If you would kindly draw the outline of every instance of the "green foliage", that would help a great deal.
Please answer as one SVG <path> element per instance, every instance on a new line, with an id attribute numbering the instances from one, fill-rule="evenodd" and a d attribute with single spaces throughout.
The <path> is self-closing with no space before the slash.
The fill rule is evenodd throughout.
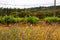
<path id="1" fill-rule="evenodd" d="M 15 17 L 15 22 L 19 23 L 20 22 L 24 19 L 22 18 L 17 17 L 16 19 Z"/>
<path id="2" fill-rule="evenodd" d="M 17 8 L 19 9 L 15 8 L 14 9 L 10 8 L 0 8 L 0 16 L 11 15 L 15 17 L 18 16 L 19 17 L 23 17 L 27 16 L 27 17 L 31 16 L 35 16 L 40 18 L 51 17 L 54 15 L 53 12 L 53 6 L 49 6 L 51 7 L 39 7 L 31 8 L 21 9 Z M 59 10 L 60 6 L 56 6 L 56 17 L 60 17 L 60 8 Z"/>
<path id="3" fill-rule="evenodd" d="M 37 22 L 39 19 L 40 18 L 34 17 L 30 17 L 32 16 L 23 18 L 18 17 L 8 16 L 3 16 L 5 17 L 0 17 L 0 23 L 14 23 L 23 22 L 27 22 L 32 23 L 32 24 Z"/>
<path id="4" fill-rule="evenodd" d="M 2 16 L 0 16 L 0 24 L 2 21 Z"/>
<path id="5" fill-rule="evenodd" d="M 0 17 L 0 23 L 16 23 L 21 21 L 23 19 L 18 17 L 16 18 L 12 16 L 3 16 L 5 17 Z"/>
<path id="6" fill-rule="evenodd" d="M 4 18 L 3 16 L 5 23 L 11 23 L 14 22 L 12 23 L 16 22 L 16 19 L 13 17 L 9 16 L 5 16 Z"/>
<path id="7" fill-rule="evenodd" d="M 27 22 L 29 22 L 33 24 L 37 22 L 38 22 L 39 18 L 35 17 L 28 17 L 27 20 Z"/>
<path id="8" fill-rule="evenodd" d="M 48 23 L 52 23 L 59 22 L 60 20 L 60 18 L 56 17 L 48 17 L 43 19 Z"/>
<path id="9" fill-rule="evenodd" d="M 59 21 L 57 22 L 60 22 L 60 18 L 56 19 Z"/>

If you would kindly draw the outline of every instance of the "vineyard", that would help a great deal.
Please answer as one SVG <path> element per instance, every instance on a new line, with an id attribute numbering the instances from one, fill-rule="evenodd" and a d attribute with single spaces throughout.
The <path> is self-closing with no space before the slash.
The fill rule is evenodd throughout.
<path id="1" fill-rule="evenodd" d="M 10 16 L 3 16 L 5 17 L 0 16 L 0 40 L 60 40 L 60 30 L 59 32 L 60 28 L 60 18 L 58 17 L 47 17 L 43 19 L 40 19 L 36 17 L 32 16 L 23 18 Z"/>
<path id="2" fill-rule="evenodd" d="M 53 15 L 53 9 L 52 11 L 53 6 L 51 7 L 46 7 L 32 8 L 22 9 L 18 9 L 14 8 L 16 9 L 6 8 L 0 8 L 0 40 L 60 40 L 60 8 L 59 10 L 60 6 L 57 6 L 56 12 L 56 16 L 54 18 Z M 44 9 L 43 10 L 43 8 L 44 8 Z"/>

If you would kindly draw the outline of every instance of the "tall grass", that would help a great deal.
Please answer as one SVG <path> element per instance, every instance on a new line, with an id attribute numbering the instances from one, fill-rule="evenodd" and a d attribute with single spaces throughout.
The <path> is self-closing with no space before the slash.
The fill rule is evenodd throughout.
<path id="1" fill-rule="evenodd" d="M 0 27 L 0 40 L 60 40 L 60 27 L 57 27 L 55 28 L 51 26 L 47 27 L 39 27 L 41 26 L 36 27 L 32 26 L 27 26 L 29 27 L 13 27 L 11 28 L 7 27 L 3 28 L 5 27 Z"/>

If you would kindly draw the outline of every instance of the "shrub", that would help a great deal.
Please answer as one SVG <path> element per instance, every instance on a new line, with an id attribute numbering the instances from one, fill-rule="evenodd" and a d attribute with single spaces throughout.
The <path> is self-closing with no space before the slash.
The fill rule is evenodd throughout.
<path id="1" fill-rule="evenodd" d="M 24 17 L 26 18 L 22 18 L 21 21 L 22 22 L 27 22 L 28 17 Z"/>
<path id="2" fill-rule="evenodd" d="M 60 18 L 57 19 L 60 24 Z"/>
<path id="3" fill-rule="evenodd" d="M 21 21 L 23 19 L 18 17 L 16 18 L 12 16 L 3 16 L 5 17 L 0 17 L 0 23 L 16 23 Z"/>
<path id="4" fill-rule="evenodd" d="M 5 23 L 12 23 L 16 22 L 16 19 L 14 17 L 10 16 L 5 16 L 4 18 L 3 16 Z"/>
<path id="5" fill-rule="evenodd" d="M 2 17 L 1 15 L 0 18 L 0 22 L 1 24 Z"/>
<path id="6" fill-rule="evenodd" d="M 17 17 L 16 19 L 15 17 L 15 19 L 17 23 L 22 21 L 24 19 L 22 18 Z"/>
<path id="7" fill-rule="evenodd" d="M 33 24 L 37 22 L 39 19 L 40 18 L 34 17 L 28 17 L 27 20 L 27 22 L 29 22 Z"/>
<path id="8" fill-rule="evenodd" d="M 52 23 L 59 22 L 60 20 L 60 18 L 56 17 L 48 17 L 43 19 L 48 23 Z"/>

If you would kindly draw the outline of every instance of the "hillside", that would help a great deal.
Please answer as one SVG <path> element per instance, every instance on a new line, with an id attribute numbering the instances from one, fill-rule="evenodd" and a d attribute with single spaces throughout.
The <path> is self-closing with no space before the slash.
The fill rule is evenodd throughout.
<path id="1" fill-rule="evenodd" d="M 14 9 L 10 8 L 0 8 L 0 16 L 11 15 L 15 16 L 16 18 L 16 16 L 21 17 L 23 17 L 28 16 L 26 17 L 31 16 L 35 16 L 41 18 L 43 18 L 48 16 L 50 16 L 48 17 L 53 16 L 53 11 L 54 13 L 53 9 L 54 11 L 54 6 L 50 6 L 48 7 L 40 7 L 28 8 L 21 9 L 19 8 L 12 8 Z M 59 17 L 60 17 L 60 5 L 58 6 L 56 6 L 56 16 Z"/>
<path id="2" fill-rule="evenodd" d="M 54 8 L 54 6 L 50 6 L 46 7 L 40 6 L 40 7 L 28 8 L 29 10 L 33 11 L 44 10 L 44 11 L 49 10 L 53 10 Z M 60 5 L 55 7 L 57 8 L 55 9 L 60 10 Z"/>

